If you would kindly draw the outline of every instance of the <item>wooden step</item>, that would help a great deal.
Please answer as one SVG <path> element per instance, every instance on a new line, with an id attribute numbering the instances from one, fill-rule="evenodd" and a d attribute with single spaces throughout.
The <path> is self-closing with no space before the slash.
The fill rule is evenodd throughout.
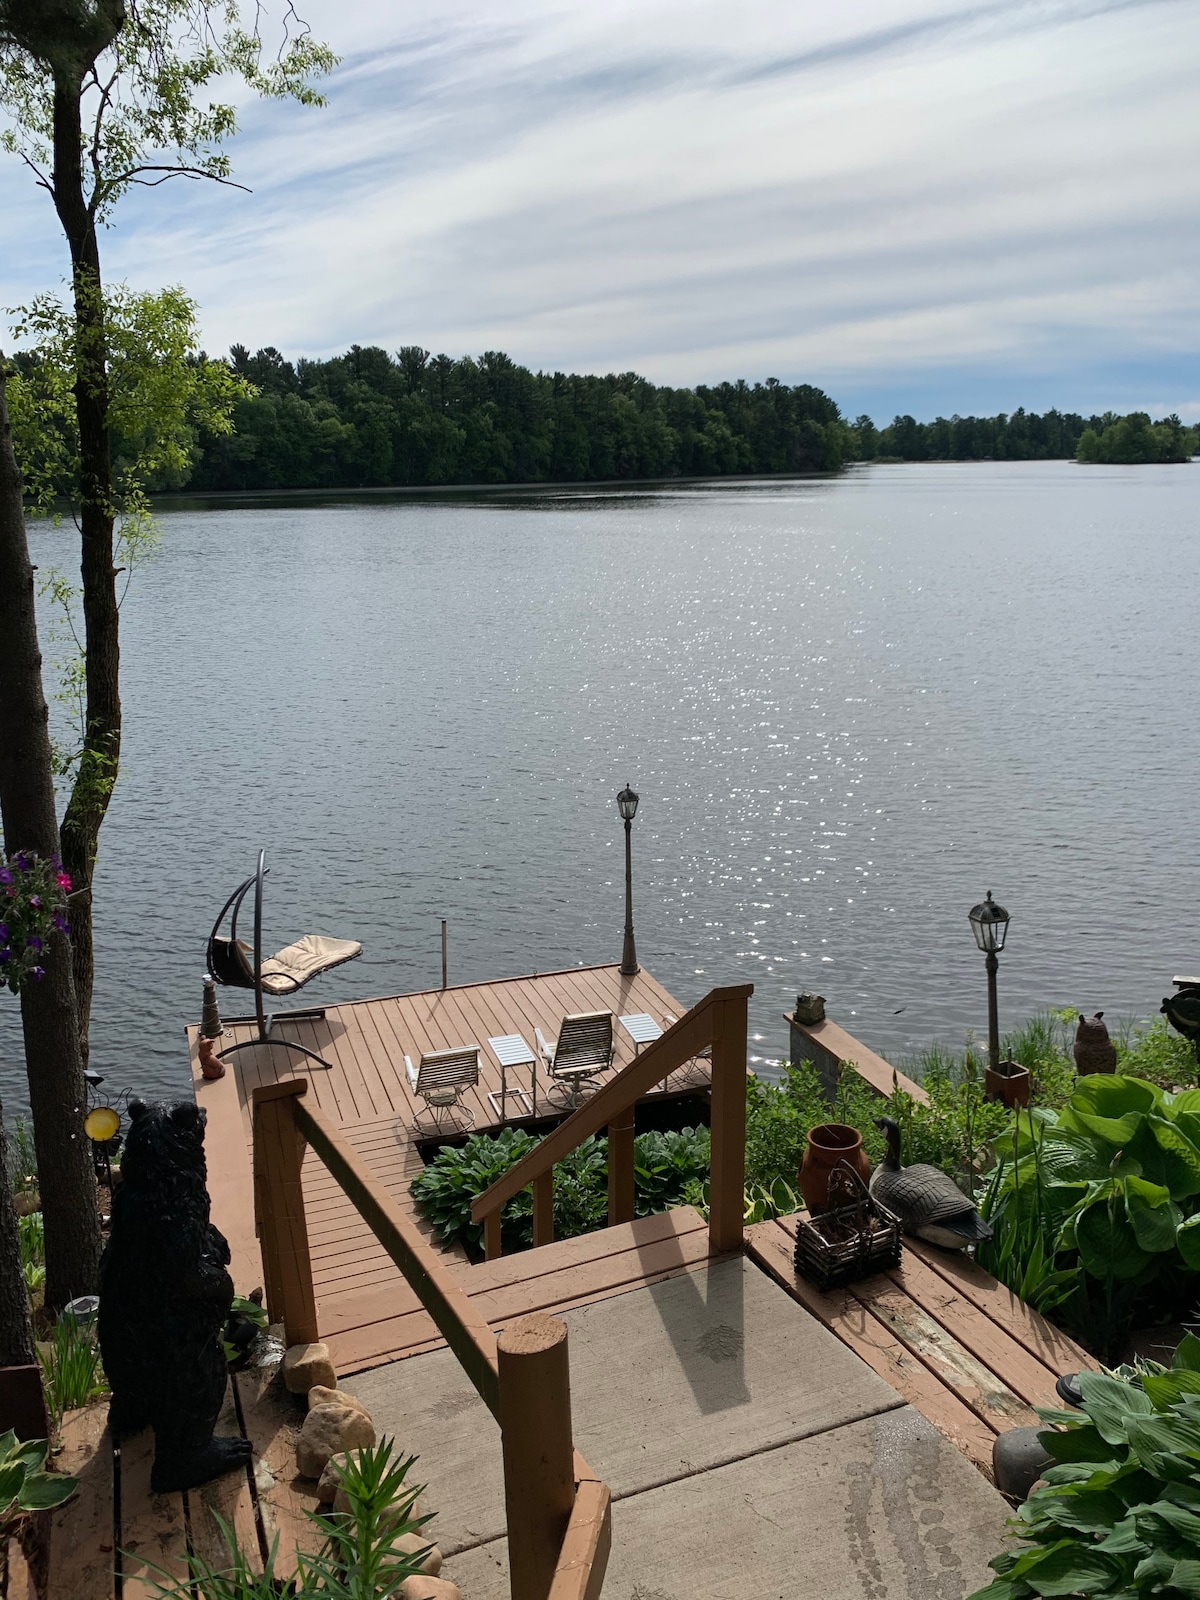
<path id="1" fill-rule="evenodd" d="M 773 1277 L 990 1476 L 992 1445 L 997 1434 L 1015 1426 L 1037 1423 L 1034 1407 L 1059 1405 L 1053 1384 L 1061 1373 L 1097 1367 L 1096 1361 L 967 1257 L 907 1237 L 900 1267 L 824 1293 L 794 1271 L 795 1216 L 750 1226 L 747 1230 L 748 1253 Z"/>
<path id="2" fill-rule="evenodd" d="M 450 1265 L 487 1320 L 497 1331 L 516 1317 L 535 1310 L 561 1311 L 694 1270 L 710 1259 L 707 1224 L 692 1207 L 680 1208 L 472 1266 Z M 389 1284 L 320 1296 L 318 1325 L 340 1375 L 346 1375 L 437 1348 L 444 1342 L 395 1267 Z"/>

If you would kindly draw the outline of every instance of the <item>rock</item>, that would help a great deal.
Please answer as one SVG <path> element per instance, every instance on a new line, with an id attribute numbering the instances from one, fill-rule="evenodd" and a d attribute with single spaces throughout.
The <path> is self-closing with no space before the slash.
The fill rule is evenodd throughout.
<path id="1" fill-rule="evenodd" d="M 415 1555 L 432 1543 L 427 1537 L 419 1532 L 401 1535 L 395 1540 L 393 1548 L 400 1554 Z M 422 1575 L 436 1578 L 440 1572 L 443 1560 L 440 1550 L 432 1545 L 421 1565 L 420 1571 Z"/>
<path id="2" fill-rule="evenodd" d="M 360 1411 L 364 1415 L 370 1416 L 366 1406 L 357 1398 L 342 1390 L 317 1384 L 308 1391 L 308 1408 L 311 1410 L 322 1404 L 341 1404 Z"/>
<path id="3" fill-rule="evenodd" d="M 291 1346 L 286 1351 L 282 1365 L 283 1378 L 287 1389 L 292 1393 L 305 1394 L 318 1385 L 331 1390 L 336 1389 L 337 1377 L 327 1346 L 323 1342 Z"/>
<path id="4" fill-rule="evenodd" d="M 402 1583 L 398 1592 L 400 1600 L 463 1600 L 462 1592 L 456 1584 L 438 1577 L 424 1576 L 414 1576 L 408 1578 Z"/>
<path id="5" fill-rule="evenodd" d="M 1047 1466 L 1052 1464 L 1052 1458 L 1041 1443 L 1038 1436 L 1044 1430 L 1036 1426 L 1016 1427 L 999 1435 L 993 1443 L 993 1472 L 996 1489 L 1017 1502 L 1024 1501 Z"/>
<path id="6" fill-rule="evenodd" d="M 332 1456 L 358 1448 L 375 1445 L 376 1439 L 375 1427 L 368 1416 L 353 1407 L 327 1402 L 310 1411 L 304 1421 L 296 1445 L 297 1470 L 301 1477 L 319 1479 Z"/>

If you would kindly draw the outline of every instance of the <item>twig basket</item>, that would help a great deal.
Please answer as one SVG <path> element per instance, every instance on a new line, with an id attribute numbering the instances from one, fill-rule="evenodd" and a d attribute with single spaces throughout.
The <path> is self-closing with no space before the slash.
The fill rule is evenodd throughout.
<path id="1" fill-rule="evenodd" d="M 794 1258 L 795 1271 L 824 1290 L 853 1282 L 900 1264 L 902 1249 L 900 1220 L 873 1198 L 859 1175 L 844 1162 L 830 1175 L 829 1208 L 817 1216 L 800 1216 L 797 1221 Z"/>

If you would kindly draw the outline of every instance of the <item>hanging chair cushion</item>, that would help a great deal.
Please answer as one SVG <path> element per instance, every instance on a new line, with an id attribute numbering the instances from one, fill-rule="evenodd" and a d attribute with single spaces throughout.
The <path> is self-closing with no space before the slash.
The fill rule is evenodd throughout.
<path id="1" fill-rule="evenodd" d="M 320 974 L 361 955 L 363 947 L 360 942 L 307 934 L 262 963 L 261 976 L 263 992 L 277 996 L 294 993 Z"/>

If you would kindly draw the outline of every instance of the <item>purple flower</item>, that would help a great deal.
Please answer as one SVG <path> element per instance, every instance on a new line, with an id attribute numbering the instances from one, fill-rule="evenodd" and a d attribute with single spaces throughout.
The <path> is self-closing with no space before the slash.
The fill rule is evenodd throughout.
<path id="1" fill-rule="evenodd" d="M 9 938 L 9 928 L 6 922 L 0 921 L 0 943 L 6 943 Z"/>
<path id="2" fill-rule="evenodd" d="M 12 872 L 6 867 L 0 867 L 0 883 L 7 884 L 12 883 Z"/>
<path id="3" fill-rule="evenodd" d="M 34 966 L 31 970 L 30 975 L 34 981 L 39 981 L 45 976 L 45 969 L 40 966 Z"/>
<path id="4" fill-rule="evenodd" d="M 65 917 L 60 913 L 56 913 L 53 919 L 54 927 L 61 933 L 65 933 L 69 930 L 69 925 Z"/>
<path id="5" fill-rule="evenodd" d="M 30 897 L 29 903 L 32 908 L 39 910 L 42 908 L 42 900 L 40 896 L 35 895 Z"/>
<path id="6" fill-rule="evenodd" d="M 5 965 L 9 963 L 11 958 L 10 951 L 6 948 L 0 950 L 0 965 Z"/>
<path id="7" fill-rule="evenodd" d="M 44 947 L 44 942 L 38 935 L 29 935 L 26 940 L 26 948 L 40 952 Z"/>

